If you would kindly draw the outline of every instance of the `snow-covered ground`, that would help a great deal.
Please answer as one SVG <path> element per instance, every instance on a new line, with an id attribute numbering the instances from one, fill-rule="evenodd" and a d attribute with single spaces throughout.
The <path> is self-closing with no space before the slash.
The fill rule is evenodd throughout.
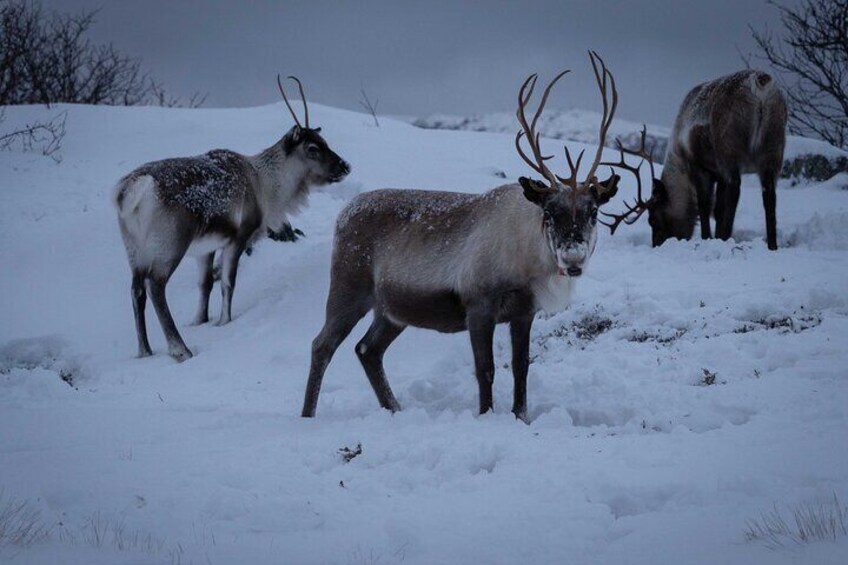
<path id="1" fill-rule="evenodd" d="M 772 547 L 745 538 L 746 523 L 777 507 L 791 521 L 791 509 L 834 497 L 848 504 L 848 201 L 845 179 L 778 190 L 779 252 L 767 251 L 758 181 L 746 176 L 737 221 L 737 241 L 673 242 L 652 250 L 646 222 L 601 237 L 595 257 L 566 313 L 538 316 L 533 331 L 529 388 L 530 425 L 516 421 L 509 412 L 512 390 L 508 328 L 496 331 L 495 414 L 476 416 L 477 390 L 467 336 L 408 329 L 388 351 L 385 368 L 404 410 L 392 416 L 381 410 L 351 349 L 369 321 L 363 320 L 330 364 L 315 420 L 299 418 L 312 340 L 323 322 L 333 221 L 356 193 L 388 186 L 481 192 L 529 172 L 514 152 L 512 135 L 419 129 L 385 118 L 377 129 L 368 116 L 317 106 L 311 112 L 330 144 L 354 166 L 348 180 L 313 193 L 310 207 L 293 221 L 308 237 L 294 244 L 265 241 L 241 265 L 231 325 L 189 327 L 196 299 L 194 261 L 184 261 L 168 288 L 169 301 L 194 358 L 179 365 L 170 358 L 152 311 L 147 317 L 155 357 L 136 360 L 128 268 L 110 198 L 112 184 L 143 161 L 225 147 L 253 153 L 274 142 L 291 124 L 280 105 L 239 110 L 82 107 L 6 108 L 7 126 L 68 111 L 61 164 L 33 153 L 0 152 L 0 515 L 9 500 L 27 501 L 51 535 L 27 547 L 0 542 L 0 559 L 20 563 L 322 563 L 355 564 L 496 563 L 721 563 L 725 564 L 846 563 L 848 539 Z M 627 176 L 613 209 L 635 189 Z M 347 462 L 340 450 L 360 446 L 362 453 Z"/>

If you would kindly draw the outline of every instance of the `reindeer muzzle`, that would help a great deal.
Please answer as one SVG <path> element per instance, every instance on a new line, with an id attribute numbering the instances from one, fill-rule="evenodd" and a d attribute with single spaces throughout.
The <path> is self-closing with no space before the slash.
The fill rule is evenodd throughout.
<path id="1" fill-rule="evenodd" d="M 351 167 L 349 163 L 341 159 L 338 164 L 334 168 L 332 176 L 329 178 L 329 182 L 332 183 L 338 182 L 345 178 L 351 171 Z"/>

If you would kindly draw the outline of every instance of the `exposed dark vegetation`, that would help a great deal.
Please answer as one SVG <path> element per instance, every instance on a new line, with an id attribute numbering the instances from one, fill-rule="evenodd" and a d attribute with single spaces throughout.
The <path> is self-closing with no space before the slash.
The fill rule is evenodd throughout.
<path id="1" fill-rule="evenodd" d="M 687 333 L 688 329 L 677 329 L 672 332 L 664 334 L 659 332 L 650 332 L 643 330 L 639 331 L 635 331 L 626 339 L 631 342 L 642 343 L 651 341 L 659 344 L 666 345 L 674 342 Z"/>
<path id="2" fill-rule="evenodd" d="M 821 324 L 822 320 L 820 315 L 815 313 L 811 314 L 798 315 L 794 312 L 792 316 L 774 316 L 759 318 L 743 324 L 734 330 L 734 333 L 740 334 L 760 330 L 777 330 L 783 333 L 798 333 L 815 327 Z"/>
<path id="3" fill-rule="evenodd" d="M 591 312 L 584 315 L 580 318 L 571 322 L 570 324 L 565 324 L 536 339 L 537 344 L 544 345 L 552 338 L 563 340 L 570 345 L 575 345 L 575 340 L 581 348 L 587 343 L 592 341 L 602 334 L 617 326 L 616 322 L 611 318 L 604 315 L 599 306 Z"/>
<path id="4" fill-rule="evenodd" d="M 776 504 L 771 511 L 761 514 L 759 518 L 747 520 L 744 534 L 747 541 L 761 543 L 770 549 L 774 550 L 788 546 L 795 546 L 818 541 L 827 541 L 834 542 L 848 534 L 848 506 L 842 505 L 835 492 L 831 500 L 824 502 L 818 501 L 798 504 L 790 508 L 791 519 L 787 520 Z"/>
<path id="5" fill-rule="evenodd" d="M 345 463 L 348 463 L 358 456 L 362 454 L 362 447 L 361 443 L 357 443 L 356 448 L 351 448 L 346 446 L 338 450 L 339 454 Z"/>
<path id="6" fill-rule="evenodd" d="M 792 179 L 792 184 L 797 184 L 800 179 L 804 179 L 819 182 L 827 180 L 840 173 L 848 173 L 848 158 L 842 156 L 831 158 L 818 154 L 808 154 L 806 155 L 800 155 L 794 158 L 785 160 L 783 166 L 781 173 L 781 178 L 788 178 Z"/>
<path id="7" fill-rule="evenodd" d="M 716 380 L 717 374 L 705 368 L 702 368 L 703 375 L 701 379 L 699 384 L 703 386 L 711 386 L 716 384 Z"/>

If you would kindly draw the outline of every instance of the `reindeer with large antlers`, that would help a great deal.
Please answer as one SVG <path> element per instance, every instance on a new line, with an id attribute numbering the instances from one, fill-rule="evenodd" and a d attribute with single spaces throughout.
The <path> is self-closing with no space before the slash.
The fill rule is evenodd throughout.
<path id="1" fill-rule="evenodd" d="M 277 232 L 288 227 L 288 216 L 298 211 L 305 202 L 311 187 L 340 181 L 349 173 L 351 167 L 330 148 L 320 134 L 321 128 L 310 128 L 308 108 L 300 80 L 289 77 L 297 83 L 304 107 L 304 121 L 302 125 L 290 104 L 278 75 L 277 82 L 284 101 L 296 124 L 275 144 L 254 156 L 247 156 L 229 150 L 217 149 L 200 156 L 168 159 L 144 164 L 120 180 L 114 193 L 120 227 L 132 272 L 131 290 L 140 357 L 151 355 L 145 320 L 146 299 L 149 294 L 167 341 L 170 355 L 180 362 L 192 356 L 176 327 L 166 301 L 165 287 L 171 275 L 187 253 L 198 257 L 200 300 L 194 324 L 208 322 L 208 303 L 213 284 L 213 263 L 216 250 L 222 249 L 222 270 L 221 277 L 222 307 L 218 325 L 231 321 L 231 305 L 239 259 L 248 245 L 270 231 Z"/>
<path id="2" fill-rule="evenodd" d="M 633 155 L 651 163 L 652 190 L 649 199 L 642 197 L 640 183 L 636 201 L 621 214 L 613 215 L 610 227 L 613 232 L 622 223 L 633 224 L 646 210 L 652 231 L 652 244 L 657 247 L 669 238 L 690 239 L 699 220 L 702 240 L 712 238 L 710 218 L 714 208 L 716 237 L 726 240 L 732 237 L 737 204 L 740 196 L 741 173 L 757 173 L 761 183 L 768 249 L 777 250 L 776 207 L 776 183 L 782 164 L 786 133 L 787 112 L 785 99 L 779 87 L 769 74 L 753 70 L 744 70 L 697 86 L 690 91 L 683 101 L 671 133 L 661 179 L 654 177 L 652 156 L 645 148 L 645 130 L 642 134 L 641 147 L 635 151 L 622 150 L 620 162 L 612 165 L 631 170 L 639 180 L 639 169 L 625 163 L 625 154 Z"/>
<path id="3" fill-rule="evenodd" d="M 578 165 L 565 150 L 571 173 L 567 178 L 555 176 L 547 166 L 535 127 L 553 86 L 566 73 L 561 73 L 549 84 L 531 121 L 524 116 L 538 77 L 530 75 L 519 91 L 517 116 L 522 129 L 515 139 L 520 157 L 546 180 L 542 181 L 521 177 L 519 183 L 502 186 L 482 195 L 416 190 L 379 190 L 359 195 L 340 213 L 336 227 L 325 325 L 312 343 L 312 359 L 302 413 L 303 417 L 314 417 L 323 376 L 333 354 L 360 319 L 373 309 L 373 323 L 354 348 L 382 408 L 394 411 L 401 409 L 384 374 L 383 354 L 408 325 L 445 332 L 469 331 L 479 389 L 479 409 L 482 414 L 493 408 L 492 387 L 495 370 L 492 351 L 494 327 L 499 323 L 510 322 L 514 384 L 513 414 L 526 421 L 526 381 L 529 362 L 530 329 L 537 310 L 555 311 L 568 305 L 573 281 L 581 275 L 596 245 L 598 207 L 614 196 L 619 178 L 615 174 L 602 183 L 595 176 L 606 134 L 615 112 L 617 94 L 613 77 L 596 53 L 589 54 L 604 104 L 597 155 L 585 180 L 578 181 Z M 521 147 L 525 139 L 533 154 L 532 161 Z"/>

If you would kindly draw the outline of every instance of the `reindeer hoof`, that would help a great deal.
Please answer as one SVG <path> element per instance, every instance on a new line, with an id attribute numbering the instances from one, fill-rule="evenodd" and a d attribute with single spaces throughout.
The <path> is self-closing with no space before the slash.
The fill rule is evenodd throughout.
<path id="1" fill-rule="evenodd" d="M 192 326 L 199 326 L 205 324 L 209 322 L 209 320 L 208 316 L 204 317 L 197 317 L 189 324 Z"/>
<path id="2" fill-rule="evenodd" d="M 143 349 L 138 352 L 137 357 L 139 359 L 147 357 L 152 356 L 152 351 L 149 349 L 143 350 Z"/>
<path id="3" fill-rule="evenodd" d="M 178 362 L 181 363 L 193 357 L 193 354 L 187 349 L 175 350 L 170 351 L 170 355 Z"/>
<path id="4" fill-rule="evenodd" d="M 218 327 L 223 326 L 227 324 L 231 321 L 231 318 L 219 318 L 214 324 L 214 326 Z"/>

